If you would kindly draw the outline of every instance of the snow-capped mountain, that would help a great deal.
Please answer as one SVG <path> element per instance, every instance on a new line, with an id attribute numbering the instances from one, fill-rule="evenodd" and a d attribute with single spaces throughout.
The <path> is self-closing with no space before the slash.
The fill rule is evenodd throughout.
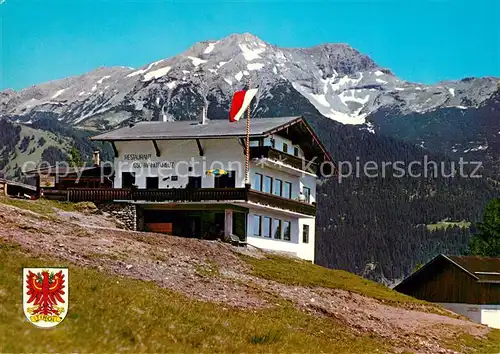
<path id="1" fill-rule="evenodd" d="M 435 85 L 425 85 L 408 82 L 397 78 L 390 70 L 380 67 L 371 59 L 345 44 L 326 44 L 308 48 L 282 48 L 265 42 L 250 34 L 235 34 L 220 40 L 199 42 L 184 52 L 174 57 L 153 62 L 138 69 L 123 67 L 100 68 L 84 75 L 48 82 L 19 91 L 7 90 L 0 92 L 0 116 L 6 116 L 24 123 L 31 122 L 41 114 L 50 113 L 61 121 L 75 126 L 103 130 L 119 125 L 130 119 L 151 120 L 196 119 L 204 106 L 208 107 L 209 118 L 226 118 L 231 94 L 252 82 L 252 86 L 260 88 L 253 114 L 258 117 L 270 112 L 258 103 L 277 94 L 276 87 L 280 86 L 295 90 L 299 93 L 324 116 L 346 124 L 365 124 L 368 116 L 382 108 L 397 109 L 401 114 L 422 113 L 445 107 L 455 107 L 462 109 L 478 106 L 497 90 L 498 79 L 489 78 L 471 79 L 442 82 Z"/>

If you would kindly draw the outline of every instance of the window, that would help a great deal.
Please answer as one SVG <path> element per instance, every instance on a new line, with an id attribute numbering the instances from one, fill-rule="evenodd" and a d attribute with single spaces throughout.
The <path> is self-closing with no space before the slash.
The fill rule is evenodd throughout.
<path id="1" fill-rule="evenodd" d="M 284 232 L 283 239 L 286 241 L 290 241 L 291 239 L 291 225 L 290 221 L 283 221 L 283 226 Z"/>
<path id="2" fill-rule="evenodd" d="M 273 219 L 273 231 L 274 239 L 281 239 L 282 221 L 278 219 Z"/>
<path id="3" fill-rule="evenodd" d="M 121 174 L 122 180 L 122 188 L 130 188 L 136 183 L 135 178 L 135 173 L 133 172 L 122 172 L 122 176 Z"/>
<path id="4" fill-rule="evenodd" d="M 309 241 L 309 225 L 303 225 L 302 238 L 303 243 L 308 243 Z"/>
<path id="5" fill-rule="evenodd" d="M 306 187 L 303 187 L 303 193 L 305 198 L 305 202 L 310 203 L 310 188 Z"/>
<path id="6" fill-rule="evenodd" d="M 291 192 L 292 186 L 290 182 L 285 182 L 283 186 L 282 195 L 283 197 L 291 199 Z"/>
<path id="7" fill-rule="evenodd" d="M 274 190 L 274 194 L 280 196 L 282 195 L 282 181 L 279 179 L 275 179 Z"/>
<path id="8" fill-rule="evenodd" d="M 260 191 L 262 191 L 262 184 L 263 178 L 262 174 L 256 173 L 255 172 L 254 180 L 254 184 L 253 189 Z"/>
<path id="9" fill-rule="evenodd" d="M 265 176 L 264 178 L 264 182 L 262 191 L 268 193 L 272 193 L 272 178 L 268 176 Z"/>
<path id="10" fill-rule="evenodd" d="M 263 236 L 267 238 L 271 238 L 271 218 L 269 217 L 264 217 L 263 234 Z"/>
<path id="11" fill-rule="evenodd" d="M 299 148 L 298 147 L 294 147 L 294 156 L 299 156 Z"/>
<path id="12" fill-rule="evenodd" d="M 202 180 L 201 176 L 188 176 L 188 181 L 187 188 L 192 188 L 194 189 L 201 188 Z"/>
<path id="13" fill-rule="evenodd" d="M 288 144 L 287 143 L 283 143 L 283 152 L 288 153 Z"/>
<path id="14" fill-rule="evenodd" d="M 146 177 L 146 189 L 158 189 L 159 187 L 159 178 L 157 177 Z"/>
<path id="15" fill-rule="evenodd" d="M 227 174 L 222 175 L 218 177 L 214 177 L 214 184 L 215 188 L 234 188 L 235 186 L 235 171 L 227 171 Z"/>
<path id="16" fill-rule="evenodd" d="M 257 236 L 262 236 L 262 217 L 258 215 L 254 215 L 253 220 L 254 235 Z"/>

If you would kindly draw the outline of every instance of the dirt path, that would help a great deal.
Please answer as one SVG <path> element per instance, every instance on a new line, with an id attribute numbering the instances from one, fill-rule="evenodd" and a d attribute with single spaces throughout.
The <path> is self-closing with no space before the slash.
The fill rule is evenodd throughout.
<path id="1" fill-rule="evenodd" d="M 160 286 L 171 289 L 200 300 L 220 303 L 225 305 L 246 308 L 264 308 L 274 306 L 282 299 L 290 300 L 299 308 L 319 315 L 331 317 L 346 324 L 359 333 L 369 333 L 386 338 L 397 345 L 396 351 L 410 350 L 419 353 L 453 352 L 441 347 L 439 343 L 443 340 L 464 332 L 476 336 L 484 336 L 489 328 L 463 320 L 424 312 L 388 306 L 376 300 L 343 290 L 287 285 L 249 275 L 249 266 L 239 257 L 238 252 L 257 257 L 263 257 L 263 252 L 251 248 L 237 249 L 221 242 L 181 238 L 157 234 L 125 231 L 117 228 L 115 221 L 100 215 L 87 215 L 59 211 L 47 217 L 0 203 L 0 237 L 8 242 L 14 242 L 36 254 L 47 254 L 85 266 L 132 278 L 155 281 Z"/>

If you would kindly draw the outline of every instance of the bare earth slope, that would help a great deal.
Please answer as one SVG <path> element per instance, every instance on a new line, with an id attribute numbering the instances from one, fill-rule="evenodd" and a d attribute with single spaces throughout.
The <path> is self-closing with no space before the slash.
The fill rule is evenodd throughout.
<path id="1" fill-rule="evenodd" d="M 233 308 L 239 311 L 267 314 L 287 303 L 299 311 L 320 318 L 333 326 L 341 325 L 348 333 L 382 343 L 381 351 L 429 353 L 446 352 L 474 352 L 479 344 L 482 352 L 498 352 L 495 347 L 481 346 L 500 338 L 497 332 L 457 317 L 442 309 L 396 293 L 378 284 L 370 282 L 346 272 L 325 269 L 294 259 L 269 254 L 253 248 L 236 248 L 221 242 L 181 238 L 157 234 L 125 231 L 116 227 L 116 222 L 106 216 L 87 211 L 83 213 L 70 211 L 73 207 L 64 206 L 66 211 L 45 206 L 40 211 L 34 202 L 22 202 L 0 199 L 0 246 L 16 244 L 33 259 L 48 257 L 69 263 L 70 268 L 88 268 L 115 276 L 152 281 L 160 287 L 168 289 L 195 301 L 214 303 L 224 310 Z M 273 346 L 259 350 L 282 352 Z M 151 346 L 134 350 L 151 351 Z M 3 203 L 15 203 L 23 209 Z M 0 283 L 0 299 L 4 292 Z M 297 278 L 290 278 L 290 274 L 296 274 Z M 304 279 L 299 274 L 308 274 Z M 329 353 L 332 348 L 323 350 Z"/>

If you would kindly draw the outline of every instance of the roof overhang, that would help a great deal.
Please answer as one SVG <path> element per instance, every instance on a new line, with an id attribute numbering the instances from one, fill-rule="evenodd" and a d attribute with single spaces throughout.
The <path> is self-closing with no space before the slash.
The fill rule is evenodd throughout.
<path id="1" fill-rule="evenodd" d="M 393 288 L 398 291 L 397 287 L 398 288 L 404 286 L 412 281 L 417 278 L 438 261 L 443 260 L 447 261 L 453 264 L 466 273 L 471 276 L 477 281 L 480 279 L 475 275 L 448 257 L 443 254 L 439 254 L 430 261 L 428 262 L 419 269 L 407 277 Z"/>
<path id="2" fill-rule="evenodd" d="M 113 143 L 117 142 L 138 141 L 189 140 L 224 139 L 242 138 L 246 137 L 246 126 L 241 122 L 236 130 L 229 122 L 225 125 L 225 121 L 212 121 L 212 124 L 220 125 L 221 129 L 227 129 L 219 133 L 217 129 L 210 133 L 201 131 L 193 131 L 193 134 L 188 134 L 162 133 L 155 131 L 148 131 L 141 133 L 141 127 L 146 127 L 147 124 L 159 124 L 160 127 L 162 122 L 152 122 L 140 123 L 135 126 L 122 128 L 106 133 L 89 138 L 94 141 L 107 141 Z M 333 162 L 333 159 L 321 141 L 307 121 L 300 115 L 295 117 L 273 118 L 256 118 L 250 121 L 250 138 L 264 138 L 274 134 L 283 134 L 291 128 L 300 134 L 309 134 L 312 138 L 311 146 L 316 155 L 320 153 L 324 156 L 324 161 L 328 161 Z M 183 122 L 173 122 L 178 124 L 177 129 L 185 129 L 191 125 L 197 126 L 190 121 Z M 252 131 L 252 121 L 260 123 L 266 120 L 264 124 L 270 127 L 259 127 Z M 135 129 L 138 133 L 134 136 L 129 129 Z M 167 126 L 172 123 L 165 123 Z M 277 123 L 282 119 L 282 123 Z"/>

